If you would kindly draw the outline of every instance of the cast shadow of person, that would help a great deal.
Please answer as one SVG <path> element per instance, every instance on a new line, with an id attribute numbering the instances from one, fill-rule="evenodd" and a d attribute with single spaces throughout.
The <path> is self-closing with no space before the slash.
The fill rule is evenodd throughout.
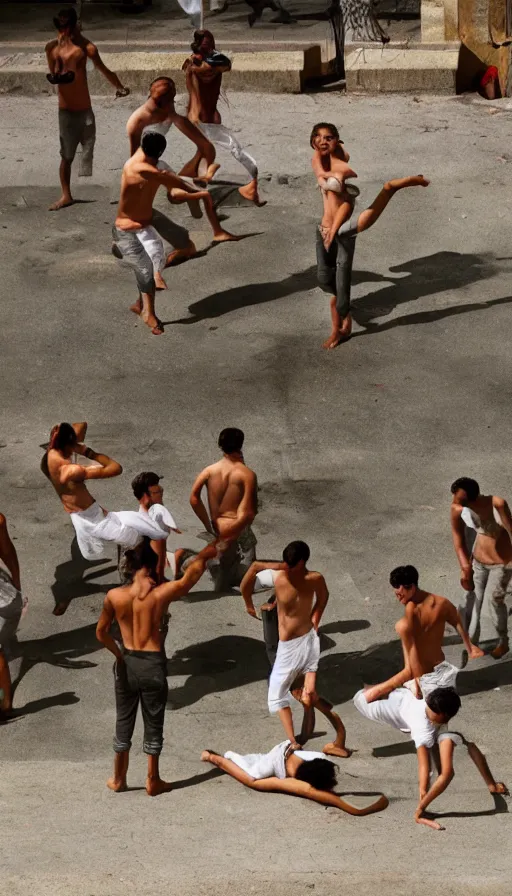
<path id="1" fill-rule="evenodd" d="M 13 660 L 21 660 L 17 674 L 13 681 L 13 693 L 15 694 L 25 676 L 34 668 L 42 663 L 61 668 L 75 670 L 95 668 L 97 664 L 81 658 L 103 649 L 103 645 L 96 639 L 96 622 L 70 631 L 56 633 L 45 638 L 17 641 L 13 648 Z M 72 692 L 65 692 L 61 694 L 32 701 L 24 706 L 15 710 L 15 716 L 21 716 L 36 712 L 54 705 L 64 705 L 79 702 L 79 698 Z"/>
<path id="2" fill-rule="evenodd" d="M 390 275 L 385 278 L 392 283 L 364 297 L 353 301 L 351 307 L 352 318 L 367 332 L 376 332 L 407 324 L 427 322 L 477 308 L 479 303 L 472 303 L 424 312 L 413 313 L 383 324 L 374 323 L 375 319 L 387 316 L 399 305 L 411 302 L 436 293 L 466 287 L 473 283 L 491 278 L 502 269 L 496 257 L 489 254 L 479 254 L 442 251 L 428 256 L 417 258 L 390 268 Z M 393 278 L 392 273 L 409 273 L 408 277 Z M 505 300 L 501 299 L 482 304 L 496 304 Z M 366 332 L 353 335 L 366 335 Z"/>
<path id="3" fill-rule="evenodd" d="M 112 561 L 106 560 L 88 561 L 81 555 L 75 535 L 71 544 L 71 559 L 57 565 L 54 574 L 55 580 L 51 587 L 55 602 L 54 615 L 61 615 L 65 612 L 71 601 L 77 598 L 100 593 L 106 594 L 109 589 L 119 584 L 101 584 L 91 581 L 98 577 L 117 571 L 117 565 L 104 566 Z"/>
<path id="4" fill-rule="evenodd" d="M 185 325 L 194 324 L 202 321 L 216 318 L 240 309 L 270 302 L 298 293 L 314 289 L 318 285 L 316 264 L 302 271 L 290 274 L 284 280 L 244 284 L 212 294 L 191 304 L 188 309 L 191 316 L 168 322 L 174 325 L 181 324 Z M 386 282 L 389 278 L 371 272 L 362 271 L 353 273 L 353 283 L 366 282 Z"/>
<path id="5" fill-rule="evenodd" d="M 171 687 L 169 692 L 168 705 L 171 709 L 177 710 L 193 704 L 210 694 L 216 694 L 268 679 L 270 669 L 263 641 L 259 639 L 236 635 L 225 635 L 178 650 L 167 660 L 167 676 L 189 676 L 184 684 L 175 688 Z M 335 641 L 321 634 L 321 651 L 335 646 Z"/>

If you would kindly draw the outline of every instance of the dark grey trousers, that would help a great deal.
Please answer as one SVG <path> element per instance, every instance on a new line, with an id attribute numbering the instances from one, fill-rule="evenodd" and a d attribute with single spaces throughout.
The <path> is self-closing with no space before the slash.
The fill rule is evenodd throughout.
<path id="1" fill-rule="evenodd" d="M 153 296 L 155 292 L 154 270 L 152 261 L 142 244 L 138 239 L 135 232 L 120 230 L 114 225 L 112 229 L 112 236 L 123 261 L 130 265 L 134 271 L 139 291 Z"/>
<path id="2" fill-rule="evenodd" d="M 124 752 L 130 750 L 139 702 L 142 710 L 144 729 L 143 750 L 148 755 L 160 755 L 163 745 L 163 730 L 168 691 L 166 657 L 164 651 L 142 651 L 124 650 L 124 661 L 116 661 L 114 668 L 116 706 L 116 731 L 113 744 L 115 752 Z"/>
<path id="3" fill-rule="evenodd" d="M 350 300 L 353 260 L 356 242 L 353 221 L 348 221 L 342 228 L 328 250 L 325 249 L 321 234 L 317 226 L 316 235 L 317 275 L 319 284 L 323 289 L 336 297 L 336 308 L 341 318 L 345 318 L 350 313 Z"/>

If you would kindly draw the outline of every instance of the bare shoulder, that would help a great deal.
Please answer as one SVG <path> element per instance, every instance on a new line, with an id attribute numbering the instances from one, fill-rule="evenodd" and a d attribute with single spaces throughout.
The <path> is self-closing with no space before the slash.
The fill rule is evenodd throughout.
<path id="1" fill-rule="evenodd" d="M 306 581 L 307 581 L 315 585 L 325 583 L 325 579 L 323 575 L 317 571 L 308 570 L 306 577 Z"/>
<path id="2" fill-rule="evenodd" d="M 450 514 L 452 521 L 456 521 L 460 518 L 463 509 L 462 505 L 455 504 L 451 504 L 450 509 Z"/>
<path id="3" fill-rule="evenodd" d="M 497 509 L 502 509 L 507 506 L 507 501 L 502 497 L 493 495 L 492 498 L 492 506 L 496 508 Z"/>
<path id="4" fill-rule="evenodd" d="M 0 513 L 0 529 L 4 529 L 7 527 L 7 523 L 6 518 L 4 514 Z"/>
<path id="5" fill-rule="evenodd" d="M 50 41 L 45 45 L 45 52 L 48 53 L 52 52 L 58 45 L 58 39 L 54 39 Z"/>
<path id="6" fill-rule="evenodd" d="M 86 52 L 87 56 L 91 58 L 98 53 L 96 45 L 86 37 L 81 34 L 81 38 L 78 42 L 79 46 Z"/>

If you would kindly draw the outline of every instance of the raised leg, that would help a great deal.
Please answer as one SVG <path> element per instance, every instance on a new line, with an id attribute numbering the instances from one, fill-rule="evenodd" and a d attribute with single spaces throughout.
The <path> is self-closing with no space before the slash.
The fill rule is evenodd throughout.
<path id="1" fill-rule="evenodd" d="M 395 193 L 402 189 L 409 187 L 418 186 L 427 187 L 430 182 L 421 175 L 391 180 L 385 183 L 382 189 L 372 204 L 367 209 L 360 213 L 357 223 L 357 234 L 368 229 L 375 224 L 378 219 Z"/>

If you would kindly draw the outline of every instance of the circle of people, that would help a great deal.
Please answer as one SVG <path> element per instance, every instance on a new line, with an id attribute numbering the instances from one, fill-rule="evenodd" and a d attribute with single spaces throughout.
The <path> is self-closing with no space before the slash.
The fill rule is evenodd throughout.
<path id="1" fill-rule="evenodd" d="M 88 480 L 118 477 L 123 469 L 115 460 L 84 445 L 87 423 L 61 423 L 53 428 L 41 465 L 71 519 L 80 551 L 87 561 L 103 559 L 106 545 L 118 545 L 121 586 L 107 593 L 96 636 L 117 659 L 114 667 L 116 716 L 114 772 L 107 785 L 116 793 L 126 790 L 130 747 L 139 703 L 144 723 L 143 747 L 148 759 L 146 790 L 152 797 L 173 789 L 160 776 L 159 764 L 168 691 L 165 648 L 170 603 L 186 595 L 208 569 L 217 592 L 239 586 L 247 612 L 257 619 L 253 592 L 266 589 L 268 598 L 261 608 L 265 645 L 271 669 L 268 688 L 268 709 L 279 716 L 286 738 L 266 754 L 204 751 L 201 757 L 251 789 L 294 794 L 360 816 L 384 810 L 389 803 L 383 793 L 362 809 L 336 794 L 336 759 L 349 759 L 344 723 L 316 686 L 320 649 L 318 630 L 329 596 L 324 576 L 307 568 L 310 552 L 307 543 L 295 540 L 284 549 L 281 561 L 258 561 L 252 524 L 257 512 L 257 478 L 244 462 L 242 431 L 233 427 L 221 431 L 218 443 L 223 458 L 202 470 L 192 486 L 190 503 L 204 529 L 205 548 L 166 551 L 169 533 L 182 533 L 163 501 L 162 476 L 142 471 L 131 483 L 139 511 L 106 512 L 88 492 Z M 458 668 L 446 660 L 442 648 L 445 625 L 455 627 L 464 644 L 461 666 L 485 654 L 479 645 L 481 611 L 486 593 L 498 641 L 491 655 L 497 660 L 509 652 L 506 594 L 512 575 L 512 517 L 505 499 L 481 494 L 477 481 L 465 476 L 452 484 L 451 527 L 465 598 L 458 610 L 448 599 L 419 588 L 419 575 L 413 565 L 393 569 L 389 582 L 405 612 L 395 627 L 403 646 L 404 668 L 389 680 L 356 692 L 353 704 L 365 718 L 410 733 L 417 752 L 420 799 L 414 815 L 416 822 L 437 830 L 443 828 L 427 810 L 452 780 L 454 747 L 465 747 L 492 795 L 508 794 L 505 784 L 496 781 L 480 748 L 450 726 L 462 703 L 455 689 Z M 220 166 L 215 161 L 215 144 L 228 149 L 247 170 L 251 181 L 239 190 L 244 198 L 260 206 L 257 164 L 221 122 L 217 106 L 223 74 L 231 69 L 231 60 L 217 51 L 211 31 L 195 31 L 191 55 L 184 64 L 189 101 L 187 118 L 175 112 L 175 83 L 164 75 L 151 83 L 149 97 L 127 120 L 130 156 L 123 169 L 119 206 L 113 229 L 113 253 L 134 268 L 139 295 L 132 309 L 157 336 L 164 328 L 155 311 L 155 291 L 166 288 L 163 269 L 197 253 L 185 229 L 173 225 L 173 250 L 168 256 L 156 227 L 152 201 L 162 185 L 171 203 L 187 202 L 193 215 L 202 202 L 217 243 L 239 239 L 221 227 L 208 186 Z M 350 291 L 356 236 L 376 222 L 395 193 L 405 187 L 429 185 L 422 175 L 388 181 L 368 209 L 355 213 L 358 188 L 347 182 L 357 177 L 335 125 L 321 121 L 311 131 L 312 167 L 323 200 L 323 216 L 316 232 L 318 282 L 329 293 L 332 330 L 323 347 L 331 350 L 351 336 Z M 50 210 L 71 206 L 71 165 L 81 145 L 80 175 L 91 176 L 96 128 L 87 84 L 86 63 L 89 58 L 122 97 L 130 92 L 104 64 L 95 46 L 80 32 L 75 9 L 62 10 L 54 20 L 59 36 L 46 46 L 50 82 L 58 87 L 62 195 Z M 0 710 L 4 720 L 13 712 L 8 650 L 24 611 L 18 559 L 4 517 L 0 517 L 0 598 Z M 166 146 L 165 135 L 173 124 L 196 145 L 196 153 L 177 176 L 161 158 Z M 319 753 L 302 749 L 314 731 L 316 709 L 332 724 L 336 736 Z M 293 699 L 303 706 L 302 732 L 296 735 L 292 713 Z M 68 605 L 59 603 L 53 613 L 61 615 Z"/>

